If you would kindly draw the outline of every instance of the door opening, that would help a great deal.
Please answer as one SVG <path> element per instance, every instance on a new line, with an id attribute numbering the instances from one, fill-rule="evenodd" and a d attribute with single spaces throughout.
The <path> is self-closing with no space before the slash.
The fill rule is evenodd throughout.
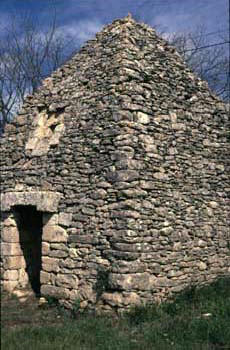
<path id="1" fill-rule="evenodd" d="M 22 205 L 18 205 L 13 208 L 17 223 L 19 235 L 19 240 L 21 249 L 24 257 L 25 263 L 25 273 L 27 276 L 28 284 L 34 292 L 36 296 L 40 296 L 40 283 L 41 261 L 42 232 L 42 212 L 37 211 L 36 207 L 28 205 L 24 206 Z"/>

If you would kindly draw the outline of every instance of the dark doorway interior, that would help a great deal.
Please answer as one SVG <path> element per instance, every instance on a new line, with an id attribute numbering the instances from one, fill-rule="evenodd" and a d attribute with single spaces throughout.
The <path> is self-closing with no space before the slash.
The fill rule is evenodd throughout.
<path id="1" fill-rule="evenodd" d="M 17 220 L 17 224 L 18 226 L 20 243 L 26 263 L 26 271 L 28 275 L 30 285 L 36 296 L 40 296 L 40 283 L 41 261 L 41 253 L 42 231 L 42 213 L 36 210 L 36 206 L 19 206 L 15 206 L 14 209 Z"/>

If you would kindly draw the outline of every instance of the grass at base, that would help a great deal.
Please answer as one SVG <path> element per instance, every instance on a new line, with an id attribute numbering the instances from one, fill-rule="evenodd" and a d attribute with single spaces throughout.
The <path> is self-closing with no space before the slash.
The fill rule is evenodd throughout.
<path id="1" fill-rule="evenodd" d="M 191 288 L 178 295 L 174 301 L 161 304 L 135 307 L 129 313 L 118 319 L 114 319 L 107 317 L 95 317 L 88 315 L 83 315 L 73 319 L 63 315 L 59 321 L 55 321 L 57 314 L 51 316 L 48 324 L 36 326 L 31 320 L 32 326 L 11 328 L 6 326 L 2 328 L 1 350 L 53 350 L 73 350 L 116 350 L 166 350 L 170 349 L 177 350 L 213 350 L 230 349 L 230 278 L 222 278 L 208 286 L 200 288 Z M 32 319 L 36 316 L 30 315 Z"/>

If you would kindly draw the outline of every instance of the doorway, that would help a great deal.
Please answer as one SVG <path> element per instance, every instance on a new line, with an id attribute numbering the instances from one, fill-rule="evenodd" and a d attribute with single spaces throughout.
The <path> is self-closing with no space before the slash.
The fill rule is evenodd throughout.
<path id="1" fill-rule="evenodd" d="M 40 280 L 41 265 L 42 249 L 42 212 L 38 211 L 35 206 L 29 205 L 15 205 L 13 209 L 18 229 L 19 237 L 19 242 L 20 246 L 25 262 L 25 273 L 28 279 L 28 287 L 31 287 L 36 296 L 40 296 L 40 289 L 41 285 Z"/>

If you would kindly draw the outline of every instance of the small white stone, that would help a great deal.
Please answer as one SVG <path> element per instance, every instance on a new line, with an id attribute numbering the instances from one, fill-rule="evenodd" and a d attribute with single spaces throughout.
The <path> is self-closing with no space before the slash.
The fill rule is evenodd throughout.
<path id="1" fill-rule="evenodd" d="M 172 122 L 175 123 L 176 123 L 177 119 L 177 117 L 176 113 L 174 113 L 170 112 L 169 114 Z"/>
<path id="2" fill-rule="evenodd" d="M 145 113 L 141 112 L 137 112 L 137 121 L 142 124 L 148 124 L 150 120 L 149 116 Z"/>
<path id="3" fill-rule="evenodd" d="M 40 297 L 39 302 L 38 300 L 38 305 L 40 306 L 44 306 L 42 305 L 47 304 L 47 300 L 43 297 Z"/>
<path id="4" fill-rule="evenodd" d="M 198 265 L 199 270 L 202 271 L 207 269 L 207 267 L 206 263 L 202 262 L 201 261 Z"/>
<path id="5" fill-rule="evenodd" d="M 210 207 L 214 209 L 218 207 L 218 203 L 214 201 L 210 201 L 209 204 Z"/>
<path id="6" fill-rule="evenodd" d="M 201 315 L 206 318 L 212 316 L 212 314 L 210 313 L 206 313 Z"/>

